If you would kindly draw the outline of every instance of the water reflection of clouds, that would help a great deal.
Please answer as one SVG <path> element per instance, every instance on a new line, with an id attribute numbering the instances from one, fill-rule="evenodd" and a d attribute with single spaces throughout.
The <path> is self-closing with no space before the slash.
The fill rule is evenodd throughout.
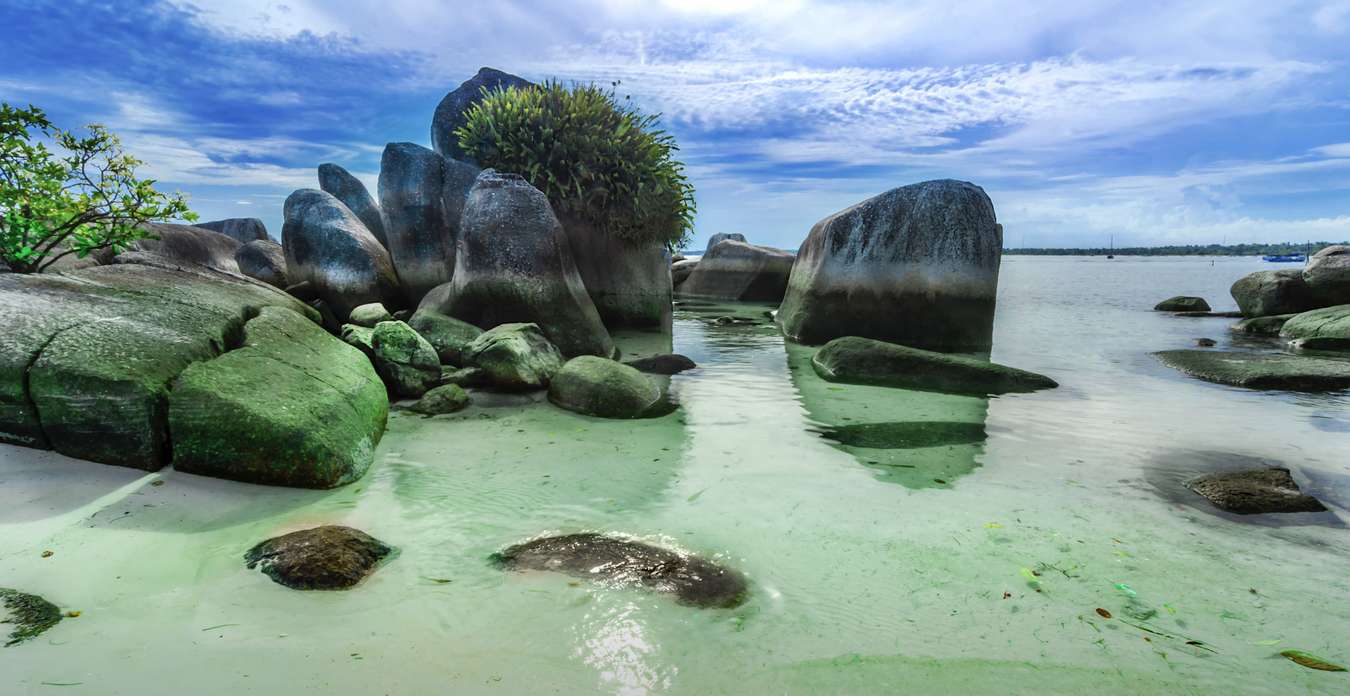
<path id="1" fill-rule="evenodd" d="M 577 628 L 578 644 L 574 655 L 596 670 L 603 690 L 617 694 L 636 695 L 669 690 L 678 671 L 677 666 L 661 663 L 657 659 L 661 648 L 647 633 L 646 628 L 639 618 L 641 609 L 635 602 L 623 602 L 619 605 L 588 612 Z M 602 597 L 599 604 L 607 604 Z"/>

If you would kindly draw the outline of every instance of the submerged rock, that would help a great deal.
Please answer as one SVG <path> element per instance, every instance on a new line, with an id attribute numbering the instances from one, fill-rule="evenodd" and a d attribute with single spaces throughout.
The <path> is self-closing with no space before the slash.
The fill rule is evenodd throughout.
<path id="1" fill-rule="evenodd" d="M 433 347 L 406 323 L 395 321 L 385 321 L 377 324 L 372 331 L 370 341 L 375 368 L 392 393 L 398 397 L 413 398 L 422 396 L 440 378 L 440 363 Z"/>
<path id="2" fill-rule="evenodd" d="M 442 199 L 445 160 L 434 152 L 412 143 L 388 143 L 383 153 L 378 186 L 387 244 L 395 268 L 411 305 L 415 305 L 433 288 L 450 280 L 455 267 L 456 243 L 455 227 L 447 220 Z"/>
<path id="3" fill-rule="evenodd" d="M 517 571 L 550 571 L 621 587 L 636 586 L 659 592 L 673 594 L 681 604 L 703 608 L 731 608 L 741 605 L 748 596 L 748 583 L 740 573 L 707 560 L 638 542 L 596 533 L 580 533 L 539 539 L 510 547 L 492 556 L 492 561 L 501 569 Z"/>
<path id="4" fill-rule="evenodd" d="M 1035 391 L 1059 386 L 1054 380 L 1039 374 L 973 358 L 927 351 L 860 337 L 844 337 L 830 341 L 812 357 L 812 366 L 821 377 L 829 381 L 863 384 L 948 393 L 980 395 Z"/>
<path id="5" fill-rule="evenodd" d="M 935 350 L 987 350 L 991 345 L 1002 239 L 992 203 L 982 188 L 968 182 L 935 180 L 894 189 L 818 221 L 801 247 L 777 318 L 790 340 L 815 345 L 843 336 L 861 336 Z"/>
<path id="6" fill-rule="evenodd" d="M 284 251 L 281 245 L 269 239 L 252 241 L 242 245 L 235 253 L 235 260 L 241 274 L 279 288 L 285 288 L 289 286 Z"/>
<path id="7" fill-rule="evenodd" d="M 0 605 L 5 611 L 0 614 L 0 624 L 9 624 L 14 626 L 4 647 L 11 647 L 32 639 L 59 623 L 63 617 L 58 607 L 39 596 L 12 589 L 0 587 Z"/>
<path id="8" fill-rule="evenodd" d="M 380 244 L 388 248 L 387 237 L 380 209 L 364 184 L 338 164 L 325 163 L 318 166 L 318 178 L 321 189 L 338 199 L 360 220 Z"/>
<path id="9" fill-rule="evenodd" d="M 1248 318 L 1238 322 L 1229 328 L 1232 332 L 1246 334 L 1264 336 L 1277 336 L 1286 322 L 1297 315 L 1292 314 Z"/>
<path id="10" fill-rule="evenodd" d="M 292 283 L 310 282 L 314 294 L 325 302 L 337 316 L 347 317 L 355 307 L 373 302 L 399 307 L 403 301 L 400 286 L 389 253 L 350 210 L 330 194 L 312 188 L 293 192 L 286 200 L 282 244 L 285 251 L 288 276 Z"/>
<path id="11" fill-rule="evenodd" d="M 274 581 L 289 588 L 300 590 L 342 590 L 349 589 L 374 572 L 380 562 L 392 553 L 392 548 L 363 532 L 349 527 L 329 525 L 282 535 L 260 543 L 244 554 L 248 569 L 259 568 Z"/>
<path id="12" fill-rule="evenodd" d="M 609 418 L 637 418 L 642 416 L 661 399 L 661 390 L 638 370 L 615 361 L 594 356 L 580 356 L 569 361 L 551 378 L 549 386 L 549 400 L 562 408 L 587 415 Z"/>
<path id="13" fill-rule="evenodd" d="M 750 302 L 777 302 L 782 300 L 795 259 L 792 253 L 768 247 L 757 246 L 734 240 L 723 240 L 700 259 L 680 288 L 680 295 Z"/>
<path id="14" fill-rule="evenodd" d="M 425 415 L 438 415 L 451 413 L 461 410 L 469 405 L 470 397 L 461 386 L 454 384 L 444 384 L 428 390 L 417 403 L 409 408 L 414 412 Z"/>
<path id="15" fill-rule="evenodd" d="M 1273 271 L 1258 271 L 1240 279 L 1231 287 L 1230 292 L 1244 317 L 1255 317 L 1303 312 L 1323 306 L 1304 280 L 1301 271 L 1296 269 Z"/>
<path id="16" fill-rule="evenodd" d="M 1329 391 L 1350 387 L 1350 362 L 1284 354 L 1197 350 L 1175 350 L 1154 353 L 1163 363 L 1188 375 L 1211 382 L 1256 389 L 1276 389 L 1296 391 Z"/>
<path id="17" fill-rule="evenodd" d="M 832 426 L 821 431 L 823 437 L 847 446 L 871 449 L 914 449 L 984 442 L 987 438 L 984 422 L 946 421 L 907 421 L 898 422 L 863 423 Z"/>
<path id="18" fill-rule="evenodd" d="M 436 152 L 445 157 L 463 160 L 469 159 L 460 147 L 454 131 L 467 123 L 467 111 L 480 100 L 484 89 L 490 91 L 500 88 L 533 86 L 527 80 L 493 68 L 483 67 L 474 76 L 446 95 L 439 103 L 435 110 L 431 126 L 431 141 Z"/>
<path id="19" fill-rule="evenodd" d="M 1154 308 L 1155 311 L 1171 312 L 1211 312 L 1211 307 L 1203 298 L 1190 296 L 1176 296 L 1158 303 Z"/>
<path id="20" fill-rule="evenodd" d="M 1292 512 L 1319 512 L 1327 510 L 1318 500 L 1302 493 L 1288 470 L 1283 468 L 1266 469 L 1210 474 L 1185 482 L 1186 487 L 1205 498 L 1220 509 L 1237 514 L 1287 513 Z"/>
<path id="21" fill-rule="evenodd" d="M 1200 347 L 1213 347 L 1217 345 L 1217 343 L 1215 340 L 1208 338 L 1197 338 L 1196 341 L 1196 345 Z"/>
<path id="22" fill-rule="evenodd" d="M 231 238 L 242 244 L 260 240 L 270 240 L 269 234 L 263 221 L 257 218 L 230 218 L 214 221 L 195 223 L 195 226 L 222 234 Z"/>
<path id="23" fill-rule="evenodd" d="M 395 320 L 382 303 L 370 303 L 353 309 L 348 320 L 353 325 L 370 328 L 374 328 L 378 323 Z"/>
<path id="24" fill-rule="evenodd" d="M 469 343 L 482 334 L 483 330 L 474 325 L 437 312 L 431 309 L 424 308 L 418 310 L 407 320 L 410 326 L 426 339 L 433 347 L 442 363 L 454 365 L 460 364 L 462 351 Z"/>
<path id="25" fill-rule="evenodd" d="M 462 358 L 466 366 L 479 368 L 485 373 L 492 384 L 501 388 L 527 390 L 544 388 L 563 364 L 563 355 L 544 335 L 537 325 L 516 323 L 496 326 L 477 337 L 463 349 Z"/>
<path id="26" fill-rule="evenodd" d="M 310 488 L 332 488 L 358 479 L 370 466 L 385 426 L 389 406 L 383 385 L 366 358 L 309 320 L 287 309 L 267 308 L 243 326 L 242 346 L 213 360 L 197 363 L 182 371 L 168 397 L 168 428 L 173 437 L 172 462 L 178 471 L 253 483 Z"/>
<path id="27" fill-rule="evenodd" d="M 696 368 L 697 364 L 686 356 L 678 354 L 665 354 L 627 361 L 623 363 L 643 372 L 652 374 L 673 375 L 688 370 Z"/>

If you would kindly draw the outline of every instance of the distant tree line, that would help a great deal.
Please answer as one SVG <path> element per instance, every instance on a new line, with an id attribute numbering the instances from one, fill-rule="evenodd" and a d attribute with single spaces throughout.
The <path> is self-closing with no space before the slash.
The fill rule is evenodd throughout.
<path id="1" fill-rule="evenodd" d="M 1150 247 L 1100 248 L 1013 248 L 1002 251 L 1007 255 L 1027 255 L 1050 256 L 1064 255 L 1101 256 L 1112 254 L 1120 256 L 1254 256 L 1305 253 L 1309 254 L 1328 246 L 1336 244 L 1350 245 L 1347 241 L 1336 242 L 1319 241 L 1296 243 L 1256 243 L 1225 245 L 1218 244 L 1200 245 L 1174 245 Z"/>

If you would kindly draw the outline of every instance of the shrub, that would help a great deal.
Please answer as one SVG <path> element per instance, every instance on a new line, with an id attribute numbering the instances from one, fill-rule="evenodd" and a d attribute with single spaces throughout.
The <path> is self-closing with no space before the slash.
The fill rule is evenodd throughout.
<path id="1" fill-rule="evenodd" d="M 636 244 L 663 244 L 672 249 L 681 248 L 688 239 L 695 211 L 693 188 L 683 173 L 683 164 L 672 157 L 678 148 L 673 137 L 657 127 L 659 115 L 645 115 L 615 99 L 613 91 L 586 84 L 567 88 L 554 80 L 540 86 L 484 91 L 483 98 L 468 111 L 466 124 L 455 131 L 462 149 L 480 165 L 523 176 L 546 195 L 560 217 L 589 223 L 605 234 Z"/>
<path id="2" fill-rule="evenodd" d="M 89 125 L 86 137 L 56 128 L 41 110 L 31 105 L 25 109 L 0 103 L 0 261 L 16 272 L 40 272 L 70 253 L 82 258 L 100 250 L 123 251 L 134 241 L 151 236 L 142 223 L 177 218 L 196 220 L 180 194 L 163 194 L 154 189 L 155 181 L 138 179 L 134 169 L 142 163 L 122 151 L 119 139 L 100 125 Z"/>

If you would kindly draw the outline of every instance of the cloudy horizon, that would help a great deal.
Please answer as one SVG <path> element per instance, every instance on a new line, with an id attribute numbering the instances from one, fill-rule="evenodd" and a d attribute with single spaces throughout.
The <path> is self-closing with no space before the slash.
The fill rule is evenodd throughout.
<path id="1" fill-rule="evenodd" d="M 384 143 L 407 140 L 428 146 L 431 114 L 440 97 L 486 65 L 534 79 L 612 83 L 677 136 L 699 203 L 695 246 L 715 232 L 739 232 L 762 244 L 794 248 L 818 219 L 881 191 L 930 178 L 955 178 L 977 182 L 990 194 L 1012 246 L 1132 246 L 1350 239 L 1350 81 L 1345 70 L 1350 0 L 1267 3 L 1236 0 L 1214 7 L 1168 2 L 1082 2 L 1071 8 L 935 2 L 700 0 L 477 3 L 225 0 L 42 3 L 19 0 L 0 8 L 0 37 L 10 58 L 0 79 L 0 101 L 40 105 L 65 128 L 98 121 L 113 129 L 164 188 L 185 191 L 201 218 L 260 217 L 279 235 L 282 200 L 295 188 L 317 187 L 315 169 L 321 161 L 342 164 L 373 188 Z"/>

